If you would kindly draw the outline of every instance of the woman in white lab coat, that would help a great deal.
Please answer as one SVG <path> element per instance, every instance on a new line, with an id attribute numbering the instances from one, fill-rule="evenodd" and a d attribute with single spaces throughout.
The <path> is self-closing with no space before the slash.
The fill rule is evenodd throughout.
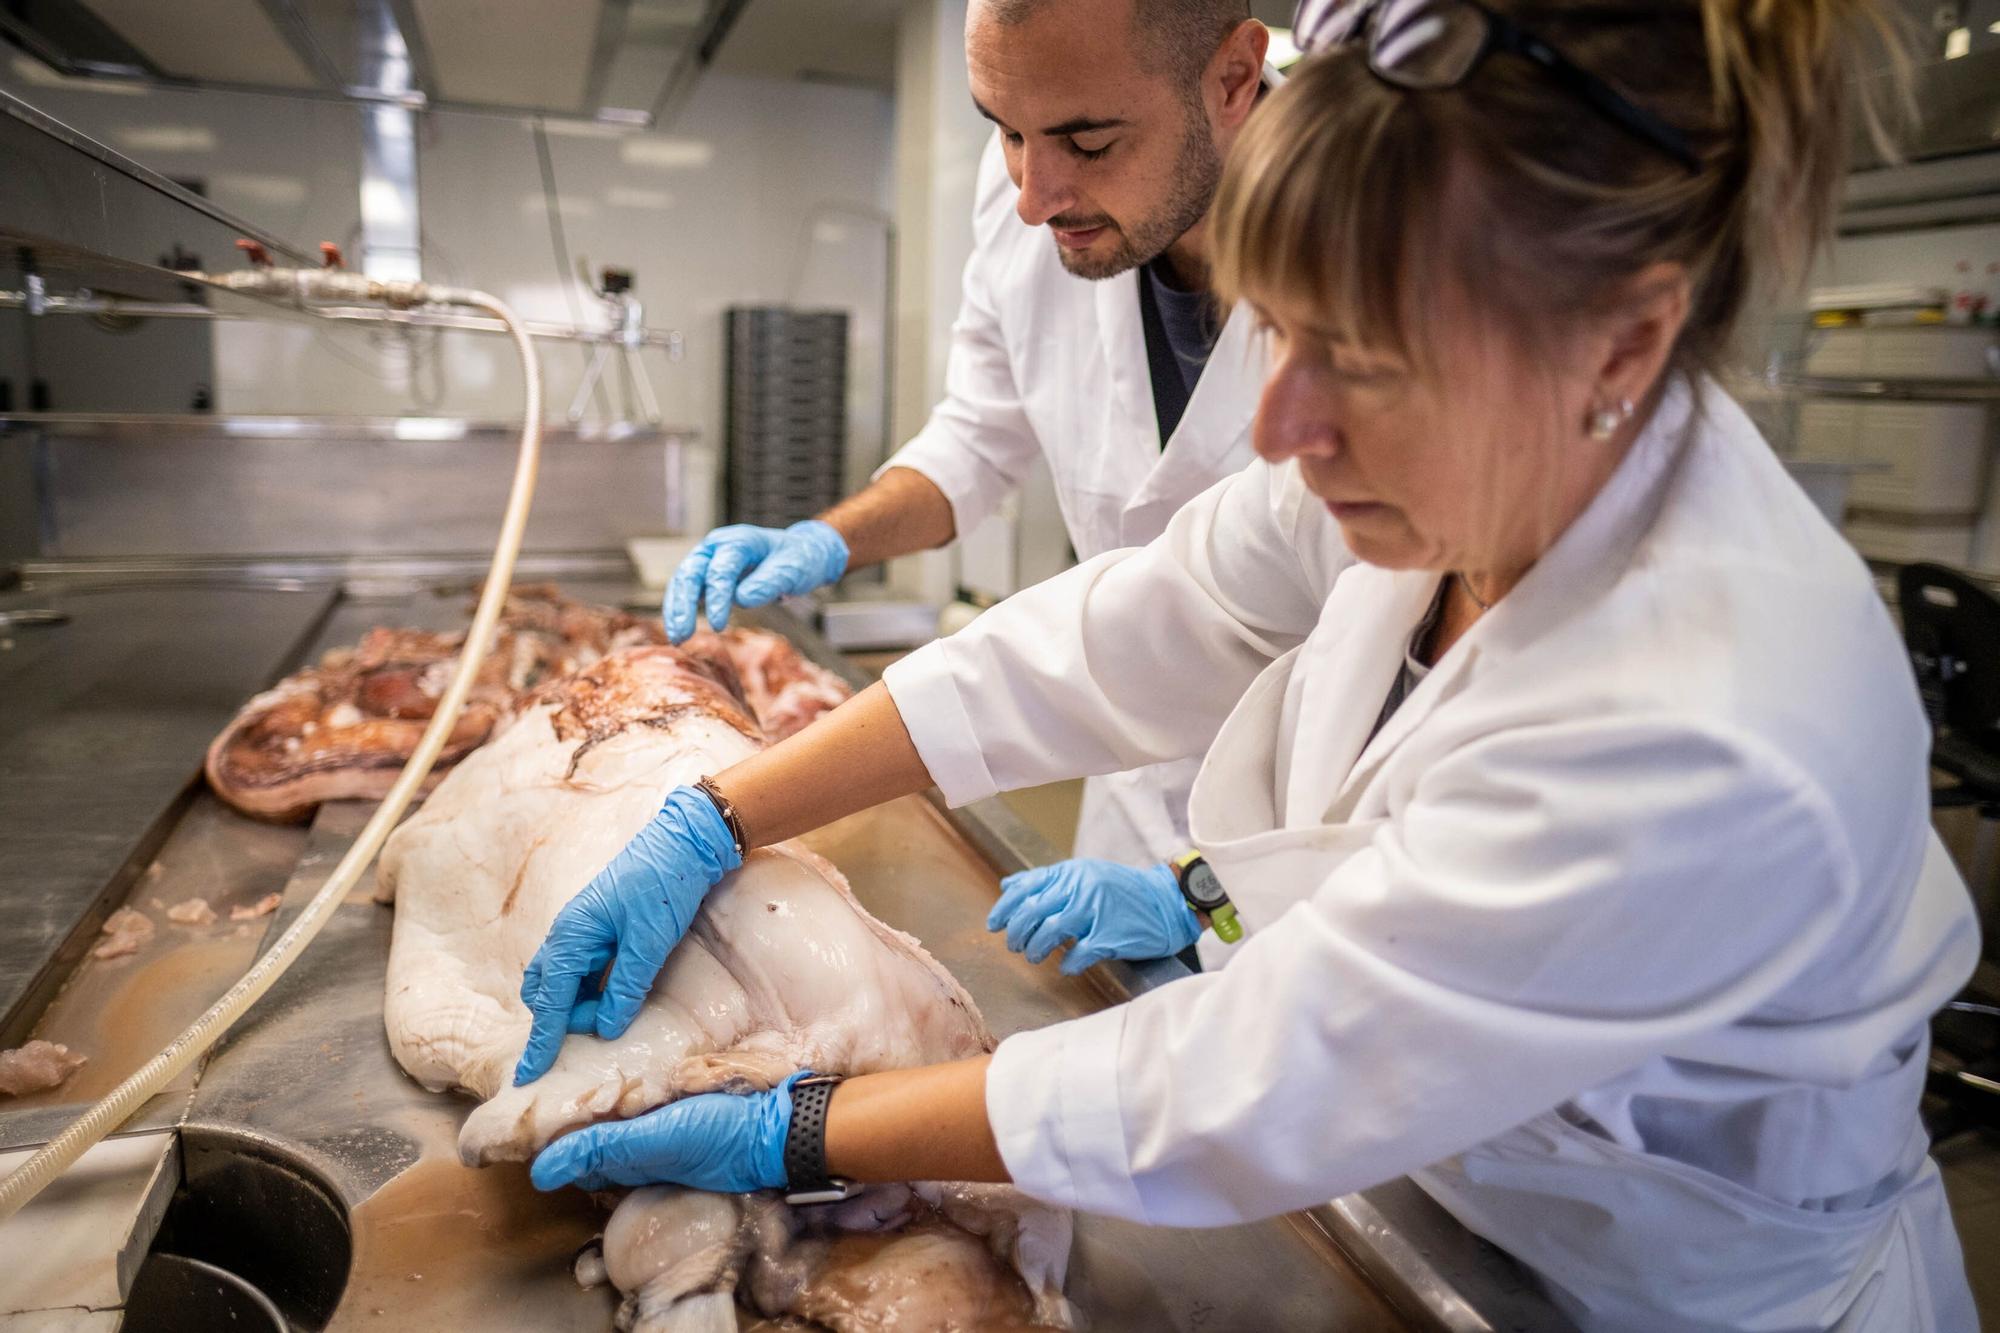
<path id="1" fill-rule="evenodd" d="M 1894 630 L 1863 565 L 1811 506 L 1709 371 L 1766 268 L 1797 272 L 1829 215 L 1845 150 L 1846 73 L 1875 12 L 1862 0 L 1709 0 L 1534 10 L 1456 0 L 1306 5 L 1298 30 L 1321 48 L 1258 116 L 1232 160 L 1215 220 L 1218 285 L 1260 311 L 1276 341 L 1255 435 L 1262 461 L 1194 500 L 1150 547 L 1098 556 L 900 663 L 876 689 L 670 807 L 560 918 L 523 989 L 540 1029 L 557 1034 L 628 922 L 698 896 L 742 851 L 935 781 L 949 799 L 1208 752 L 1191 804 L 1194 839 L 1249 932 L 1235 947 L 1202 937 L 1208 971 L 1098 1015 L 1009 1038 L 986 1060 L 688 1101 L 558 1141 L 535 1165 L 542 1186 L 670 1179 L 725 1190 L 903 1178 L 1007 1179 L 1052 1202 L 1163 1224 L 1210 1225 L 1270 1215 L 1408 1173 L 1458 1217 L 1536 1271 L 1565 1310 L 1592 1329 L 1971 1329 L 1962 1261 L 1917 1113 L 1931 1013 L 1968 975 L 1977 949 L 1968 898 L 1927 824 L 1925 725 Z M 1079 937 L 1118 903 L 1020 903 L 1039 928 Z"/>

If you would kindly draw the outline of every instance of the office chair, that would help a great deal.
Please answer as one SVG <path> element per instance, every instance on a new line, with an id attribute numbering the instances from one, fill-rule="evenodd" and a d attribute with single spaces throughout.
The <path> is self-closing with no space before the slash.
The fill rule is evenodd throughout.
<path id="1" fill-rule="evenodd" d="M 1898 599 L 1905 640 L 1923 702 L 1933 727 L 1932 766 L 1954 781 L 1931 791 L 1933 808 L 1974 808 L 1979 818 L 1969 878 L 1981 909 L 1987 949 L 1995 942 L 1995 921 L 1985 898 L 1992 880 L 1995 833 L 2000 826 L 2000 600 L 1989 588 L 1951 569 L 1926 562 L 1904 566 L 1898 573 Z M 1944 1008 L 1933 1022 L 1933 1046 L 1928 1086 L 1936 1108 L 1929 1118 L 1935 1142 L 1974 1127 L 2000 1128 L 2000 1008 L 1999 997 L 1981 993 L 1977 976 L 1972 986 Z"/>

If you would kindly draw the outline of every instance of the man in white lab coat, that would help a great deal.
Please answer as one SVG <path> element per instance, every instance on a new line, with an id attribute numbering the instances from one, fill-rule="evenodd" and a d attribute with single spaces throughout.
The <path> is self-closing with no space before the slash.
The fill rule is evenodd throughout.
<path id="1" fill-rule="evenodd" d="M 1268 31 L 1249 17 L 1246 0 L 973 0 L 966 33 L 971 92 L 997 131 L 981 163 L 974 218 L 975 241 L 948 363 L 946 393 L 923 430 L 888 461 L 869 486 L 819 517 L 782 530 L 735 525 L 714 530 L 674 575 L 663 613 L 676 642 L 695 632 L 698 602 L 719 629 L 734 605 L 755 606 L 831 583 L 853 568 L 944 545 L 994 512 L 1042 456 L 1048 458 L 1071 543 L 1079 559 L 1153 540 L 1180 505 L 1251 460 L 1249 427 L 1266 362 L 1244 311 L 1213 311 L 1206 295 L 1206 217 L 1226 154 L 1263 88 Z M 1189 760 L 1091 780 L 1086 788 L 1076 852 L 1131 864 L 1165 861 L 1186 846 L 1186 804 L 1196 765 Z M 1116 874 L 1110 867 L 1069 867 L 1070 874 Z"/>

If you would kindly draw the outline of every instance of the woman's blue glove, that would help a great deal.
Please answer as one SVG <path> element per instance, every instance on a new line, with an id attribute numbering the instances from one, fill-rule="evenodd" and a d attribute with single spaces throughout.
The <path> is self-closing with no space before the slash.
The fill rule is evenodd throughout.
<path id="1" fill-rule="evenodd" d="M 630 1120 L 598 1123 L 567 1134 L 544 1149 L 531 1165 L 531 1181 L 544 1192 L 573 1184 L 588 1189 L 670 1183 L 708 1191 L 738 1193 L 785 1187 L 789 1182 L 782 1155 L 792 1116 L 792 1085 L 810 1072 L 801 1070 L 770 1091 L 746 1095 L 711 1093 L 686 1098 Z"/>
<path id="2" fill-rule="evenodd" d="M 713 802 L 699 789 L 683 786 L 669 793 L 659 813 L 558 914 L 543 943 L 524 971 L 520 994 L 532 1015 L 531 1033 L 514 1077 L 517 1085 L 537 1080 L 552 1065 L 566 1033 L 589 1033 L 609 1040 L 623 1034 L 637 1015 L 669 953 L 686 932 L 710 887 L 742 863 L 731 832 Z M 609 963 L 610 971 L 599 992 L 597 980 Z"/>
<path id="3" fill-rule="evenodd" d="M 1007 946 L 1039 964 L 1064 940 L 1075 940 L 1060 969 L 1072 976 L 1106 959 L 1149 959 L 1173 956 L 1197 941 L 1202 927 L 1183 896 L 1171 868 L 1165 865 L 1137 868 L 1103 860 L 1076 859 L 1018 873 L 1002 880 L 1002 895 L 988 916 L 989 931 L 1007 930 Z"/>
<path id="4" fill-rule="evenodd" d="M 839 532 L 820 520 L 805 520 L 782 530 L 743 524 L 715 528 L 681 563 L 670 583 L 663 605 L 663 619 L 670 640 L 678 645 L 696 632 L 696 605 L 705 599 L 710 627 L 719 632 L 727 625 L 732 606 L 761 607 L 783 596 L 801 594 L 839 580 L 846 572 L 850 552 Z"/>

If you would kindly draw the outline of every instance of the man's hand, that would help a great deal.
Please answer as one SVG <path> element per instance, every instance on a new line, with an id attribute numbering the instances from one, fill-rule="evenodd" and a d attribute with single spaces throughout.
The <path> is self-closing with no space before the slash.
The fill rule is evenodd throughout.
<path id="1" fill-rule="evenodd" d="M 705 601 L 709 626 L 719 632 L 726 627 L 733 606 L 760 607 L 787 595 L 801 594 L 840 580 L 849 565 L 849 546 L 837 530 L 817 519 L 802 521 L 782 530 L 738 523 L 713 530 L 682 562 L 671 581 L 661 610 L 670 641 L 679 644 L 695 633 L 697 606 Z"/>

